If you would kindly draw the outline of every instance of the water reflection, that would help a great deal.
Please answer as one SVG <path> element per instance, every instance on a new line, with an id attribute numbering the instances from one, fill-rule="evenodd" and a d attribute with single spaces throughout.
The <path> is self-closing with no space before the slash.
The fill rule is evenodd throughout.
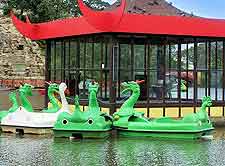
<path id="1" fill-rule="evenodd" d="M 130 165 L 150 165 L 158 166 L 163 165 L 173 166 L 176 165 L 182 166 L 203 165 L 203 166 L 210 165 L 224 165 L 225 161 L 225 155 L 224 151 L 225 147 L 225 128 L 218 128 L 214 134 L 215 139 L 211 141 L 203 141 L 199 140 L 195 141 L 169 140 L 162 140 L 142 138 L 142 139 L 114 138 L 94 140 L 81 140 L 71 141 L 68 139 L 54 138 L 47 136 L 42 137 L 30 135 L 20 136 L 16 136 L 12 134 L 2 134 L 0 137 L 0 164 L 5 166 L 10 165 L 51 165 L 55 166 L 74 165 L 86 166 L 93 165 L 119 166 Z"/>
<path id="2" fill-rule="evenodd" d="M 64 140 L 66 139 L 61 139 L 57 138 L 56 140 L 55 138 L 51 147 L 52 155 L 53 165 L 65 165 L 63 164 L 71 165 L 75 165 L 86 166 L 91 165 L 95 166 L 96 165 L 107 165 L 107 160 L 108 150 L 109 140 L 91 140 L 71 141 L 67 139 L 67 141 Z"/>
<path id="3" fill-rule="evenodd" d="M 120 165 L 197 165 L 201 164 L 206 165 L 207 163 L 207 145 L 205 142 L 193 141 L 183 141 L 179 140 L 175 141 L 169 140 L 151 140 L 147 139 L 135 140 L 120 139 L 116 141 L 115 150 L 116 148 L 118 156 L 120 156 L 119 161 Z M 125 158 L 129 158 L 129 160 L 122 160 Z"/>

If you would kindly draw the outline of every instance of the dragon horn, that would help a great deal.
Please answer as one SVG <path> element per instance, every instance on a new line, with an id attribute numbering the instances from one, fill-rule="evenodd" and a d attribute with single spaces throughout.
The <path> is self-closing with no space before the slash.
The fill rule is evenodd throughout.
<path id="1" fill-rule="evenodd" d="M 145 82 L 145 80 L 136 80 L 136 83 L 141 84 Z"/>
<path id="2" fill-rule="evenodd" d="M 46 84 L 50 85 L 52 83 L 50 82 L 45 81 Z"/>

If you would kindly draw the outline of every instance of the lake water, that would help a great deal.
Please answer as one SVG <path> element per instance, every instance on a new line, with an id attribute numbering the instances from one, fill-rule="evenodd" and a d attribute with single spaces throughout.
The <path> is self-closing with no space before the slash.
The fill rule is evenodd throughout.
<path id="1" fill-rule="evenodd" d="M 115 136 L 106 139 L 84 140 L 72 140 L 61 138 L 54 138 L 50 136 L 42 136 L 28 135 L 20 136 L 12 134 L 1 134 L 0 139 L 0 166 L 26 166 L 30 165 L 47 166 L 102 166 L 100 165 L 108 166 L 167 166 L 221 166 L 225 165 L 225 128 L 216 128 L 214 135 L 214 139 L 206 141 L 200 140 L 161 140 L 145 138 L 118 138 Z"/>

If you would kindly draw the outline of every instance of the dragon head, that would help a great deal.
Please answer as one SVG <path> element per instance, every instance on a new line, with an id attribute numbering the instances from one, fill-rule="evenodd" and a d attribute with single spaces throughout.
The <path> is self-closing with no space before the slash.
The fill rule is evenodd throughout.
<path id="1" fill-rule="evenodd" d="M 55 83 L 50 83 L 48 88 L 48 92 L 51 93 L 59 93 L 59 85 Z"/>
<path id="2" fill-rule="evenodd" d="M 91 82 L 90 84 L 89 82 L 88 89 L 89 93 L 93 92 L 93 90 L 96 94 L 97 93 L 99 88 L 99 84 L 96 82 Z"/>
<path id="3" fill-rule="evenodd" d="M 24 84 L 20 87 L 19 92 L 21 92 L 27 95 L 28 96 L 32 96 L 33 94 L 32 93 L 32 89 L 35 88 L 31 85 L 26 83 Z"/>
<path id="4" fill-rule="evenodd" d="M 208 107 L 212 106 L 212 100 L 210 96 L 204 96 L 202 100 L 202 104 L 206 105 Z"/>
<path id="5" fill-rule="evenodd" d="M 137 92 L 135 93 L 140 93 L 140 87 L 138 83 L 133 81 L 129 81 L 131 82 L 124 82 L 121 84 L 124 89 L 122 92 L 122 94 L 124 94 L 130 91 L 135 92 L 133 93 Z"/>
<path id="6" fill-rule="evenodd" d="M 55 129 L 59 128 L 60 129 L 64 128 L 65 129 L 70 129 L 77 130 L 81 132 L 83 129 L 83 131 L 88 130 L 90 131 L 103 130 L 111 128 L 112 122 L 112 118 L 106 114 L 100 112 L 96 114 L 90 113 L 92 112 L 84 111 L 85 112 L 81 111 L 75 110 L 72 115 L 65 112 L 60 113 L 54 126 Z"/>

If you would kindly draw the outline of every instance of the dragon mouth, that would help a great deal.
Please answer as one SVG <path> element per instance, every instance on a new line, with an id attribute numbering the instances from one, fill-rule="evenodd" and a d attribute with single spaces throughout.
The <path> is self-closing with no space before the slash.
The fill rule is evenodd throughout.
<path id="1" fill-rule="evenodd" d="M 127 93 L 131 90 L 130 89 L 126 88 L 128 89 L 125 89 L 120 93 L 125 94 Z"/>
<path id="2" fill-rule="evenodd" d="M 212 102 L 211 101 L 208 105 L 209 107 L 212 106 Z"/>
<path id="3" fill-rule="evenodd" d="M 129 84 L 127 82 L 123 82 L 122 84 L 121 82 L 121 86 L 126 88 L 126 86 L 127 88 Z"/>
<path id="4" fill-rule="evenodd" d="M 59 91 L 55 90 L 54 89 L 53 93 L 59 94 Z"/>
<path id="5" fill-rule="evenodd" d="M 55 93 L 58 93 L 59 95 L 59 88 L 57 88 L 53 89 L 54 94 Z"/>
<path id="6" fill-rule="evenodd" d="M 129 84 L 126 82 L 124 82 L 120 85 L 125 89 L 120 93 L 125 94 L 131 90 L 129 87 Z"/>
<path id="7" fill-rule="evenodd" d="M 30 85 L 28 94 L 31 96 L 33 96 L 33 92 L 32 91 L 34 88 L 34 86 Z"/>

